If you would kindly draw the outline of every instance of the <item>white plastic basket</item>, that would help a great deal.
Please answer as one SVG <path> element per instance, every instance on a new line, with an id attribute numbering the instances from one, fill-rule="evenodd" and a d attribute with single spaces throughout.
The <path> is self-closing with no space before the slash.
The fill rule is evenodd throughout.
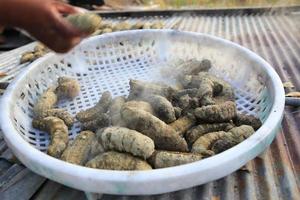
<path id="1" fill-rule="evenodd" d="M 127 31 L 97 36 L 87 39 L 67 55 L 61 55 L 49 54 L 31 64 L 8 88 L 1 103 L 1 125 L 6 142 L 16 155 L 28 168 L 41 175 L 58 182 L 88 192 L 118 194 L 155 194 L 169 192 L 202 184 L 222 177 L 236 170 L 267 148 L 275 136 L 280 126 L 284 107 L 284 91 L 279 77 L 269 64 L 251 51 L 231 42 L 215 37 L 203 34 L 165 30 L 140 30 L 138 31 Z M 31 124 L 32 116 L 32 107 L 42 92 L 56 81 L 59 76 L 66 75 L 75 76 L 81 83 L 81 94 L 73 101 L 60 102 L 59 107 L 65 108 L 74 115 L 80 110 L 93 106 L 104 91 L 108 90 L 115 96 L 127 94 L 129 87 L 128 82 L 130 78 L 146 80 L 158 80 L 169 81 L 158 73 L 168 63 L 178 59 L 190 59 L 188 58 L 209 59 L 214 63 L 211 72 L 229 81 L 236 90 L 236 100 L 239 111 L 256 115 L 264 122 L 262 127 L 252 136 L 240 144 L 222 153 L 200 161 L 175 167 L 145 171 L 118 171 L 93 169 L 67 163 L 44 154 L 49 142 L 49 135 L 32 128 Z M 69 133 L 70 138 L 74 138 L 81 128 L 77 122 Z"/>

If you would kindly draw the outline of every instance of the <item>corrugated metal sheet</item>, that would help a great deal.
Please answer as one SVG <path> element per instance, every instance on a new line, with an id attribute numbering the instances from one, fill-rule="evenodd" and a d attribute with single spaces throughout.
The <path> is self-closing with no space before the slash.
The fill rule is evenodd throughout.
<path id="1" fill-rule="evenodd" d="M 181 199 L 250 199 L 285 199 L 300 199 L 300 108 L 286 107 L 281 131 L 267 151 L 250 162 L 246 166 L 234 173 L 224 178 L 201 186 L 166 194 L 151 196 L 123 196 L 103 195 L 102 199 L 158 199 L 162 200 Z M 254 51 L 268 61 L 276 70 L 284 82 L 291 81 L 299 91 L 300 89 L 300 10 L 284 13 L 273 13 L 239 14 L 235 12 L 224 14 L 187 14 L 157 17 L 164 20 L 167 27 L 175 27 L 182 30 L 206 33 L 225 38 L 240 44 Z M 7 160 L 13 161 L 14 157 L 6 146 L 4 141 L 0 138 L 0 199 L 43 199 L 85 199 L 83 192 L 71 189 L 36 175 L 19 164 L 13 164 Z M 17 65 L 19 54 L 33 45 L 29 45 L 20 49 L 0 55 L 0 70 L 9 73 L 2 81 L 10 81 L 26 65 Z M 142 20 L 152 20 L 157 18 L 149 15 Z M 111 21 L 122 20 L 126 18 L 115 18 Z M 129 22 L 137 18 L 128 18 Z"/>

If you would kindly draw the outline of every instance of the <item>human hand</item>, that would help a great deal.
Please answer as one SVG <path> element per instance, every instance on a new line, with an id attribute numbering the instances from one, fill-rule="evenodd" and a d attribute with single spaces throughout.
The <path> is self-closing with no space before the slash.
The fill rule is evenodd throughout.
<path id="1" fill-rule="evenodd" d="M 0 1 L 0 23 L 4 23 L 3 25 L 15 26 L 24 29 L 29 32 L 32 36 L 39 40 L 51 49 L 57 52 L 61 53 L 66 52 L 80 42 L 82 38 L 86 36 L 86 35 L 66 21 L 62 15 L 63 14 L 68 14 L 80 12 L 77 8 L 64 3 L 52 0 L 10 0 L 8 1 Z"/>

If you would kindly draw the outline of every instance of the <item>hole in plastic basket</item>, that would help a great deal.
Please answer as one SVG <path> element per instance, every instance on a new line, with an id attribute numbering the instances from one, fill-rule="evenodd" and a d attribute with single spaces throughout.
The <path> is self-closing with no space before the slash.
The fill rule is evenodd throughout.
<path id="1" fill-rule="evenodd" d="M 28 117 L 31 119 L 33 118 L 33 115 L 31 113 L 33 112 L 32 109 L 29 109 Z"/>
<path id="2" fill-rule="evenodd" d="M 250 101 L 251 97 L 247 96 L 245 99 L 248 101 Z"/>
<path id="3" fill-rule="evenodd" d="M 261 100 L 258 100 L 257 104 L 260 104 L 261 102 Z"/>
<path id="4" fill-rule="evenodd" d="M 154 46 L 155 44 L 155 40 L 152 40 L 151 46 Z"/>
<path id="5" fill-rule="evenodd" d="M 249 104 L 245 104 L 244 107 L 246 108 L 250 106 Z"/>
<path id="6" fill-rule="evenodd" d="M 24 99 L 26 95 L 22 92 L 20 96 L 20 99 L 23 100 L 24 100 Z"/>
<path id="7" fill-rule="evenodd" d="M 27 113 L 25 108 L 23 107 L 21 107 L 22 112 L 25 114 Z"/>
<path id="8" fill-rule="evenodd" d="M 30 139 L 36 141 L 36 138 L 34 137 L 29 136 Z"/>
<path id="9" fill-rule="evenodd" d="M 29 107 L 32 108 L 35 106 L 30 102 L 28 102 Z"/>
<path id="10" fill-rule="evenodd" d="M 24 131 L 21 129 L 18 130 L 24 135 L 26 135 Z"/>
<path id="11" fill-rule="evenodd" d="M 30 98 L 34 98 L 33 97 L 32 93 L 28 90 L 28 92 L 27 92 Z"/>
<path id="12" fill-rule="evenodd" d="M 250 111 L 252 111 L 256 108 L 254 107 L 249 108 Z"/>

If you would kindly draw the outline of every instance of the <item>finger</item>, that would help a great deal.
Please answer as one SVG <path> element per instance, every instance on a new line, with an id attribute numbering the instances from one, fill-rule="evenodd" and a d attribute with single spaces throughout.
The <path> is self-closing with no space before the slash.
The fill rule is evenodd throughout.
<path id="1" fill-rule="evenodd" d="M 44 44 L 49 48 L 56 52 L 60 53 L 64 53 L 68 51 L 81 41 L 81 39 L 80 37 L 68 38 L 64 38 L 54 30 L 53 29 L 49 29 L 49 27 L 45 26 L 46 27 L 41 27 L 41 29 L 35 30 L 32 33 L 32 34 L 36 39 L 40 41 Z"/>
<path id="2" fill-rule="evenodd" d="M 55 6 L 58 12 L 66 14 L 78 13 L 81 11 L 76 7 L 74 7 L 68 4 L 67 4 L 60 2 L 55 2 Z"/>
<path id="3" fill-rule="evenodd" d="M 85 33 L 84 33 L 80 30 L 75 27 L 62 17 L 59 13 L 55 12 L 54 11 L 51 17 L 50 15 L 50 22 L 49 22 L 53 28 L 57 32 L 63 37 L 67 38 L 78 37 L 85 37 Z"/>
<path id="4" fill-rule="evenodd" d="M 62 38 L 58 38 L 56 43 L 51 45 L 52 50 L 54 50 L 56 52 L 61 53 L 65 53 L 69 51 L 81 41 L 81 38 L 73 38 L 72 40 L 66 41 L 66 40 Z"/>
<path id="5" fill-rule="evenodd" d="M 80 43 L 81 39 L 80 37 L 68 38 L 64 38 L 57 34 L 53 34 L 51 37 L 52 39 L 49 44 L 49 47 L 56 52 L 60 53 L 64 53 L 70 50 L 79 43 Z"/>
<path id="6" fill-rule="evenodd" d="M 44 44 L 49 48 L 54 51 L 58 53 L 65 53 L 72 49 L 75 45 L 76 46 L 79 42 L 80 44 L 81 38 L 75 38 L 67 40 L 66 39 L 61 37 L 58 35 L 52 35 L 51 38 L 51 40 L 49 40 L 49 37 L 44 39 Z"/>
<path id="7" fill-rule="evenodd" d="M 74 7 L 78 12 L 79 13 L 85 13 L 90 12 L 88 10 L 80 7 Z"/>

